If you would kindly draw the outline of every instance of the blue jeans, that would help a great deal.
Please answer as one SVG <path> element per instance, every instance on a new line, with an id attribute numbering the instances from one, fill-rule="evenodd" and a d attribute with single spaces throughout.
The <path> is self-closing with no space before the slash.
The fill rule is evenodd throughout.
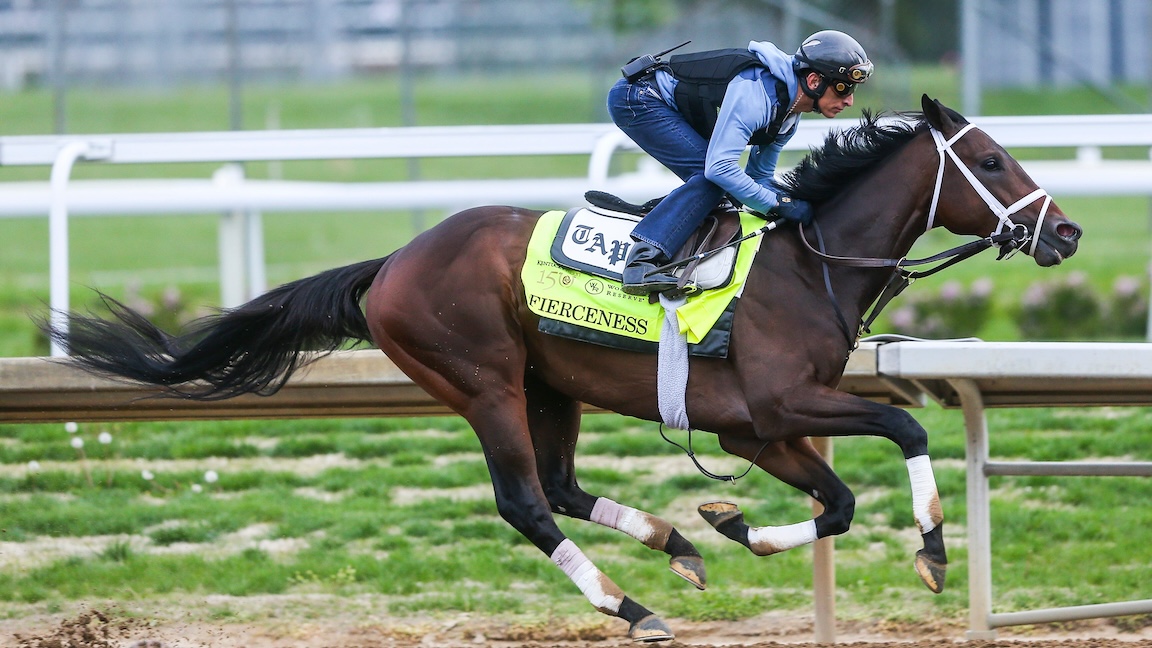
<path id="1" fill-rule="evenodd" d="M 693 129 L 684 117 L 661 98 L 655 79 L 648 77 L 633 83 L 621 78 L 608 93 L 608 111 L 615 124 L 647 153 L 667 167 L 683 180 L 684 184 L 669 193 L 633 230 L 632 236 L 658 248 L 670 256 L 676 253 L 724 196 L 724 190 L 704 177 L 708 141 Z"/>

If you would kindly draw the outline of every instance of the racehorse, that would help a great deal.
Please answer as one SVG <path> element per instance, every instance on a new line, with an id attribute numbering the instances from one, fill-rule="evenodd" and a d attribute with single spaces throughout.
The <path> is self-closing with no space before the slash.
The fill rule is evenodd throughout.
<path id="1" fill-rule="evenodd" d="M 86 369 L 162 387 L 174 396 L 206 400 L 276 392 L 300 366 L 352 340 L 373 342 L 414 382 L 468 421 L 482 444 L 500 515 L 561 568 L 597 610 L 629 622 L 629 636 L 642 642 L 673 639 L 667 623 L 624 593 L 563 534 L 552 517 L 556 513 L 613 527 L 670 556 L 670 569 L 703 590 L 706 579 L 702 555 L 669 521 L 585 491 L 578 487 L 573 463 L 583 403 L 646 420 L 659 421 L 657 357 L 544 334 L 528 308 L 521 276 L 527 242 L 542 211 L 492 205 L 456 213 L 387 257 L 338 268 L 281 286 L 237 308 L 203 319 L 179 335 L 169 336 L 126 307 L 106 298 L 115 318 L 69 315 L 69 329 L 42 324 Z M 816 203 L 814 227 L 785 227 L 764 238 L 734 315 L 727 358 L 692 358 L 684 400 L 693 428 L 717 434 L 720 446 L 817 500 L 824 510 L 810 521 L 780 526 L 749 527 L 735 503 L 704 503 L 699 511 L 718 531 L 763 556 L 846 532 L 854 515 L 854 495 L 812 446 L 809 437 L 871 435 L 891 439 L 907 459 L 913 514 L 924 541 L 914 560 L 917 572 L 931 591 L 942 591 L 947 563 L 942 531 L 943 516 L 929 459 L 927 433 L 908 412 L 836 390 L 868 308 L 879 299 L 918 236 L 934 227 L 977 237 L 987 246 L 1023 249 L 1040 266 L 1055 266 L 1076 251 L 1081 231 L 1003 148 L 952 110 L 924 95 L 921 112 L 886 121 L 867 113 L 859 126 L 832 135 L 783 180 L 790 194 Z"/>

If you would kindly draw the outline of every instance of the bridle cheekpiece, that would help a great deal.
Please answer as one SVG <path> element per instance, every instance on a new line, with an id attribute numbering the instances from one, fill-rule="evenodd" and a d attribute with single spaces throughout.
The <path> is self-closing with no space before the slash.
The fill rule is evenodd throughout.
<path id="1" fill-rule="evenodd" d="M 1038 188 L 1006 208 L 972 173 L 953 150 L 951 146 L 976 126 L 968 123 L 950 138 L 946 140 L 941 132 L 933 127 L 929 128 L 939 154 L 939 163 L 931 205 L 928 216 L 926 230 L 931 230 L 935 225 L 934 221 L 942 186 L 947 157 L 951 157 L 960 172 L 997 218 L 1000 222 L 990 236 L 1000 235 L 1007 227 L 1009 232 L 1021 233 L 1001 245 L 1001 259 L 1032 241 L 1026 253 L 1032 255 L 1035 251 L 1040 231 L 1052 200 L 1050 195 L 1043 188 Z M 1044 201 L 1031 234 L 1024 225 L 1014 223 L 1010 217 L 1042 197 Z"/>

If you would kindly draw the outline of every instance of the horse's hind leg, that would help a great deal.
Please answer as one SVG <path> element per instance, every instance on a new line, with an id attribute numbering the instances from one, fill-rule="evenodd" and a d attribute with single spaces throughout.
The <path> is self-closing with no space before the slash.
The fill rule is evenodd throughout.
<path id="1" fill-rule="evenodd" d="M 579 487 L 575 477 L 574 458 L 581 414 L 578 402 L 529 377 L 525 389 L 528 400 L 528 422 L 534 444 L 538 474 L 552 511 L 574 518 L 586 520 L 623 532 L 648 547 L 669 554 L 671 570 L 701 590 L 705 589 L 706 578 L 703 558 L 695 547 L 667 521 L 654 515 L 616 502 L 610 499 L 591 495 Z"/>
<path id="2" fill-rule="evenodd" d="M 594 607 L 603 613 L 622 618 L 629 622 L 629 637 L 639 641 L 661 641 L 673 639 L 673 633 L 660 618 L 630 598 L 589 560 L 572 540 L 565 537 L 555 523 L 538 477 L 534 452 L 524 415 L 526 406 L 521 398 L 509 397 L 506 392 L 499 395 L 496 403 L 480 398 L 466 416 L 480 438 L 494 486 L 498 509 L 502 517 L 552 559 L 577 586 Z"/>
<path id="3" fill-rule="evenodd" d="M 436 321 L 419 321 L 401 310 L 372 309 L 370 300 L 369 312 L 376 318 L 374 334 L 382 349 L 414 382 L 469 421 L 481 443 L 494 488 L 499 515 L 550 558 L 568 576 L 597 610 L 629 621 L 629 636 L 638 641 L 660 641 L 673 639 L 671 631 L 661 619 L 625 595 L 620 588 L 602 573 L 556 525 L 538 475 L 536 458 L 528 426 L 524 380 L 525 351 L 519 340 L 509 335 L 505 317 L 498 312 L 470 312 L 465 309 L 444 309 Z M 418 302 L 422 295 L 408 295 L 398 288 L 392 294 L 401 303 Z"/>
<path id="4" fill-rule="evenodd" d="M 480 440 L 493 484 L 498 511 L 501 517 L 547 555 L 574 583 L 597 610 L 629 622 L 629 635 L 633 640 L 649 642 L 669 640 L 675 638 L 663 620 L 630 598 L 589 560 L 572 540 L 566 538 L 555 522 L 538 475 L 536 458 L 528 428 L 523 388 L 515 383 L 499 389 L 491 388 L 496 379 L 478 366 L 476 374 L 489 387 L 470 399 L 460 412 L 473 428 Z M 430 382 L 423 366 L 414 367 L 394 357 L 415 382 L 427 388 L 448 377 L 438 375 Z"/>

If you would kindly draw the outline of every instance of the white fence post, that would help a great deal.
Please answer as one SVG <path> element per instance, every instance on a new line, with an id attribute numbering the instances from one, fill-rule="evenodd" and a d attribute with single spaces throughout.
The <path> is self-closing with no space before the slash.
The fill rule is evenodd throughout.
<path id="1" fill-rule="evenodd" d="M 69 285 L 69 249 L 66 192 L 73 165 L 79 159 L 83 157 L 87 150 L 87 142 L 71 142 L 61 149 L 51 170 L 50 181 L 49 237 L 50 259 L 50 304 L 52 311 L 50 315 L 52 326 L 56 331 L 67 333 L 69 324 L 67 314 L 70 306 Z M 65 356 L 64 348 L 54 339 L 51 344 L 51 356 Z"/>
<path id="2" fill-rule="evenodd" d="M 218 228 L 218 246 L 220 277 L 221 305 L 226 308 L 236 307 L 264 291 L 266 282 L 264 267 L 264 254 L 261 218 L 259 212 L 245 209 L 237 209 L 221 213 Z M 219 168 L 213 175 L 213 182 L 222 187 L 234 187 L 245 183 L 244 167 L 240 164 L 230 163 Z"/>
<path id="3" fill-rule="evenodd" d="M 55 155 L 50 174 L 49 237 L 50 269 L 50 322 L 55 330 L 68 333 L 68 312 L 70 305 L 68 213 L 67 191 L 72 169 L 76 161 L 83 159 L 99 159 L 110 154 L 110 146 L 102 146 L 100 142 L 74 141 L 63 145 Z M 51 341 L 51 356 L 64 356 L 64 350 L 58 342 Z"/>
<path id="4" fill-rule="evenodd" d="M 244 234 L 245 249 L 244 256 L 246 263 L 247 293 L 245 297 L 245 302 L 267 291 L 267 283 L 262 218 L 261 211 L 249 209 L 243 212 Z"/>

